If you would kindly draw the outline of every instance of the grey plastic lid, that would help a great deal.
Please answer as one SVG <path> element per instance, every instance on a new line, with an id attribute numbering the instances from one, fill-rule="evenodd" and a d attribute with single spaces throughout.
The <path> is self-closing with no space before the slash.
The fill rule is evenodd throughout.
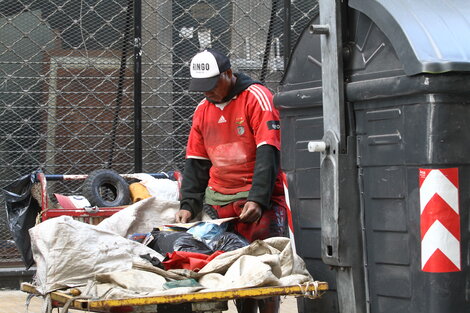
<path id="1" fill-rule="evenodd" d="M 365 14 L 381 29 L 391 42 L 404 67 L 406 74 L 411 75 L 421 73 L 440 73 L 454 71 L 470 71 L 470 0 L 349 0 L 349 6 Z"/>

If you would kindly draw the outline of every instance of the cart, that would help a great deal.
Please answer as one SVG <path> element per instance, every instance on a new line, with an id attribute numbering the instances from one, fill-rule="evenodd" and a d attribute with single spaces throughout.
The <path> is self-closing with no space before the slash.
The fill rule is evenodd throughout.
<path id="1" fill-rule="evenodd" d="M 176 312 L 180 313 L 195 312 L 221 312 L 228 309 L 228 300 L 247 298 L 255 298 L 259 299 L 277 296 L 285 296 L 306 297 L 315 299 L 321 296 L 328 288 L 327 282 L 312 281 L 301 285 L 283 286 L 267 286 L 263 287 L 235 289 L 226 291 L 199 292 L 145 297 L 139 297 L 122 299 L 102 300 L 90 299 L 80 295 L 78 289 L 59 290 L 52 292 L 47 295 L 50 299 L 52 307 L 63 308 L 61 312 L 65 312 L 69 309 L 79 310 L 87 312 L 111 312 L 115 313 L 122 312 L 152 312 L 167 313 Z M 67 215 L 89 224 L 96 224 L 125 207 L 104 207 L 94 212 L 79 208 L 75 210 L 59 208 L 48 208 L 47 197 L 47 180 L 65 180 L 86 179 L 87 175 L 45 175 L 39 172 L 36 177 L 41 186 L 41 202 L 42 220 L 62 215 Z M 31 295 L 41 295 L 32 283 L 21 283 L 21 290 Z M 157 173 L 157 177 L 168 174 Z"/>
<path id="2" fill-rule="evenodd" d="M 313 281 L 308 283 L 293 286 L 245 288 L 225 291 L 188 293 L 184 294 L 122 299 L 104 300 L 81 299 L 79 295 L 72 295 L 73 292 L 55 291 L 50 294 L 53 307 L 63 307 L 63 313 L 70 309 L 81 310 L 87 312 L 114 313 L 123 312 L 131 312 L 135 313 L 146 312 L 156 312 L 160 313 L 171 312 L 210 312 L 214 313 L 224 311 L 228 309 L 227 301 L 230 300 L 246 298 L 265 298 L 275 296 L 286 296 L 307 297 L 313 299 L 319 298 L 328 288 L 328 284 L 324 282 Z M 34 286 L 28 283 L 21 284 L 21 290 L 27 293 L 35 295 L 39 294 Z"/>

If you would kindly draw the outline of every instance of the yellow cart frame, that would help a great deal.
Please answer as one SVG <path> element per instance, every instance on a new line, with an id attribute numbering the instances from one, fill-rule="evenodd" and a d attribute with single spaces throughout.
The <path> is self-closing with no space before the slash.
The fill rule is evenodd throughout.
<path id="1" fill-rule="evenodd" d="M 61 307 L 66 306 L 70 309 L 82 310 L 88 312 L 120 312 L 119 308 L 127 308 L 126 312 L 157 312 L 157 306 L 162 305 L 188 303 L 197 304 L 219 302 L 243 298 L 262 298 L 266 297 L 287 295 L 294 296 L 303 296 L 311 298 L 319 298 L 328 288 L 328 283 L 315 281 L 299 285 L 292 286 L 247 288 L 224 291 L 208 292 L 202 292 L 174 295 L 167 295 L 135 298 L 104 300 L 96 300 L 82 299 L 73 296 L 62 291 L 55 291 L 50 294 L 52 302 Z M 31 284 L 27 283 L 21 284 L 21 290 L 30 294 L 39 294 L 35 287 Z M 224 308 L 215 310 L 221 312 Z M 204 311 L 202 308 L 195 311 Z"/>

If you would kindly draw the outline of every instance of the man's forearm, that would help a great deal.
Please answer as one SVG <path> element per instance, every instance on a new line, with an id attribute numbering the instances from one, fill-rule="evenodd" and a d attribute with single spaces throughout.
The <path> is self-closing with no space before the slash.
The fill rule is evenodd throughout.
<path id="1" fill-rule="evenodd" d="M 252 187 L 249 193 L 248 198 L 249 201 L 254 201 L 260 204 L 263 209 L 265 209 L 269 207 L 272 194 L 279 168 L 280 158 L 279 150 L 275 147 L 270 145 L 262 145 L 256 149 L 256 159 Z"/>
<path id="2" fill-rule="evenodd" d="M 205 190 L 207 186 L 209 178 L 209 171 L 212 165 L 209 160 L 205 160 L 188 158 L 186 159 L 181 189 L 181 196 L 180 209 L 191 211 L 193 217 L 200 213 L 202 209 Z"/>

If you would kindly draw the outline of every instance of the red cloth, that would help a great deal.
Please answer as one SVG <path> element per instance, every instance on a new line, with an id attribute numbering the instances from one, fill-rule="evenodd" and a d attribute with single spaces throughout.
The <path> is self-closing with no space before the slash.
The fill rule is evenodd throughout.
<path id="1" fill-rule="evenodd" d="M 186 269 L 198 272 L 201 269 L 209 262 L 217 256 L 223 253 L 223 251 L 217 251 L 210 255 L 203 254 L 199 253 L 182 251 L 174 251 L 174 252 L 166 254 L 167 260 L 163 261 L 162 263 L 165 269 L 165 270 L 174 269 Z"/>

